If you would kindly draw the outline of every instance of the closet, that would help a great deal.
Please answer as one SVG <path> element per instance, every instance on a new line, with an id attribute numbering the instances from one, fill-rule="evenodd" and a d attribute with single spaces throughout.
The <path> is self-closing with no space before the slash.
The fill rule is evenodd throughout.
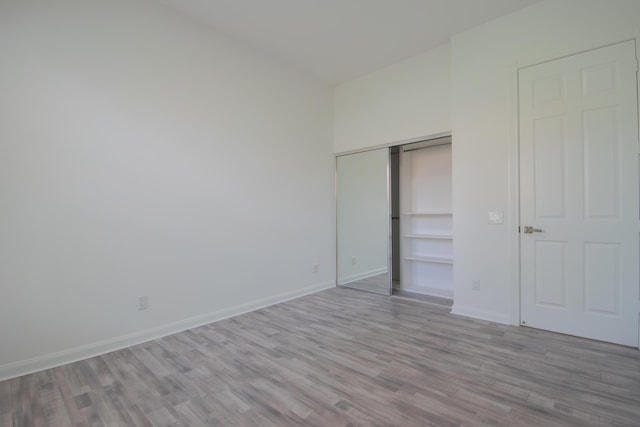
<path id="1" fill-rule="evenodd" d="M 337 241 L 337 286 L 390 295 L 394 292 L 408 292 L 453 299 L 452 179 L 451 174 L 451 136 L 413 143 L 338 155 L 336 159 Z"/>
<path id="2" fill-rule="evenodd" d="M 452 209 L 451 138 L 447 137 L 401 146 L 399 152 L 398 172 L 399 178 L 397 196 L 399 207 L 399 231 L 392 236 L 392 240 L 399 249 L 399 259 L 395 263 L 400 270 L 399 275 L 395 275 L 394 289 L 453 299 L 453 252 Z"/>

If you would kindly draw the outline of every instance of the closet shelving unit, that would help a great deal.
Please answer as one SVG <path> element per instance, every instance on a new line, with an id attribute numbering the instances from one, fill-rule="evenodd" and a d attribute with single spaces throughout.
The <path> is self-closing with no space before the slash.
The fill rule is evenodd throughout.
<path id="1" fill-rule="evenodd" d="M 453 241 L 451 199 L 451 143 L 429 147 L 403 150 L 401 154 L 400 201 L 402 210 L 401 219 L 401 253 L 402 263 L 400 289 L 442 297 L 452 298 Z"/>

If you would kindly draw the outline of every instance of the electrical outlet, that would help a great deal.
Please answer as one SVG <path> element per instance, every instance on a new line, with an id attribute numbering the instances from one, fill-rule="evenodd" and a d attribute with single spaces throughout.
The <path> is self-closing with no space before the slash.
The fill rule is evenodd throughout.
<path id="1" fill-rule="evenodd" d="M 356 265 L 357 264 L 357 260 L 356 256 L 352 256 L 351 261 L 352 265 Z"/>
<path id="2" fill-rule="evenodd" d="M 476 280 L 472 280 L 472 290 L 477 291 L 481 291 L 480 280 L 474 279 Z"/>
<path id="3" fill-rule="evenodd" d="M 312 265 L 312 273 L 318 273 L 319 269 L 319 264 L 315 263 L 313 264 Z"/>
<path id="4" fill-rule="evenodd" d="M 148 296 L 139 296 L 137 300 L 137 308 L 139 311 L 148 309 Z"/>

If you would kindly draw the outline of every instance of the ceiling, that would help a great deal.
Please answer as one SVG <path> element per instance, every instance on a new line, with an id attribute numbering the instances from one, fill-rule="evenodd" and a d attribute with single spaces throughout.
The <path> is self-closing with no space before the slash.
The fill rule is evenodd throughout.
<path id="1" fill-rule="evenodd" d="M 241 42 L 332 84 L 340 83 L 376 70 L 430 49 L 448 41 L 452 35 L 531 5 L 541 0 L 157 0 L 206 23 L 222 34 Z"/>

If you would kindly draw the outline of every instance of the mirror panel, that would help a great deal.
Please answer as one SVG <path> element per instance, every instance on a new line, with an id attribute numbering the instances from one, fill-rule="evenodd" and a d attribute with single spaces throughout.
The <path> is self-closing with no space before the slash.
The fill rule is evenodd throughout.
<path id="1" fill-rule="evenodd" d="M 391 295 L 391 287 L 389 261 L 389 188 L 388 184 L 389 158 L 389 150 L 385 148 L 350 154 L 337 157 L 337 197 L 337 286 L 344 286 L 387 295 Z"/>

